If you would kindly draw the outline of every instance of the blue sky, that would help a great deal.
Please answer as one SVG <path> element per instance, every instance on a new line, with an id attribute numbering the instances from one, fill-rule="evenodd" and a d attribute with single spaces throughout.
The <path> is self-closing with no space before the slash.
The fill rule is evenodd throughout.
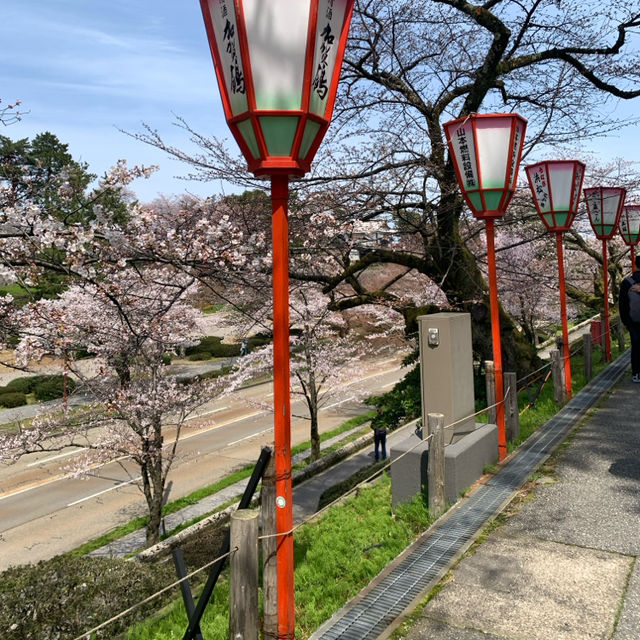
<path id="1" fill-rule="evenodd" d="M 122 157 L 130 164 L 161 164 L 161 169 L 151 180 L 139 180 L 133 185 L 141 200 L 148 201 L 160 193 L 178 193 L 186 190 L 203 195 L 220 192 L 220 185 L 180 181 L 173 176 L 186 174 L 186 167 L 162 153 L 121 133 L 118 128 L 132 132 L 140 131 L 142 120 L 158 130 L 174 145 L 190 148 L 185 134 L 172 125 L 174 112 L 183 117 L 199 132 L 230 137 L 223 114 L 198 0 L 111 0 L 107 2 L 91 0 L 7 0 L 3 5 L 0 26 L 0 97 L 5 105 L 20 98 L 23 110 L 28 112 L 19 123 L 0 128 L 0 133 L 13 139 L 30 137 L 48 129 L 67 144 L 74 158 L 88 162 L 92 171 L 101 174 Z"/>
<path id="2" fill-rule="evenodd" d="M 101 174 L 123 157 L 131 164 L 159 164 L 162 169 L 149 180 L 138 180 L 133 186 L 141 200 L 148 201 L 160 193 L 169 194 L 187 191 L 201 195 L 221 193 L 223 185 L 181 181 L 173 177 L 187 173 L 187 167 L 153 148 L 130 138 L 118 130 L 141 131 L 143 121 L 159 131 L 168 142 L 183 149 L 190 149 L 186 133 L 173 125 L 173 113 L 183 116 L 195 130 L 206 135 L 213 134 L 230 139 L 230 147 L 235 148 L 224 119 L 198 0 L 4 0 L 0 25 L 0 98 L 6 103 L 20 99 L 26 114 L 20 123 L 0 128 L 0 133 L 15 139 L 29 137 L 48 130 L 65 142 L 76 159 L 86 161 L 94 173 Z M 640 162 L 640 143 L 637 126 L 629 126 L 611 139 L 594 141 L 584 147 L 600 152 L 602 160 L 623 156 Z M 637 116 L 640 98 L 616 107 L 612 99 L 607 105 L 619 117 Z"/>

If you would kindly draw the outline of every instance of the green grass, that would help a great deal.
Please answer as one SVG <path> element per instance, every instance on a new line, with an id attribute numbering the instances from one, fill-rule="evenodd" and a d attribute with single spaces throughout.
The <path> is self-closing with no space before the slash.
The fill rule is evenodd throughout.
<path id="1" fill-rule="evenodd" d="M 525 391 L 520 391 L 518 395 L 520 415 L 520 439 L 516 442 L 508 442 L 509 452 L 523 442 L 541 426 L 555 415 L 562 405 L 554 401 L 553 394 L 553 383 L 550 377 L 545 384 L 540 394 L 536 399 L 534 408 L 526 408 L 529 402 L 529 394 Z M 584 358 L 581 353 L 571 357 L 572 389 L 575 396 L 586 384 L 584 369 Z M 602 351 L 598 345 L 594 345 L 592 359 L 594 377 L 604 369 L 609 364 L 602 361 Z M 616 341 L 612 341 L 611 348 L 611 357 L 614 361 L 621 353 Z M 532 385 L 531 392 L 533 396 L 539 382 Z"/>
<path id="2" fill-rule="evenodd" d="M 422 500 L 418 499 L 397 509 L 393 518 L 391 511 L 391 481 L 386 474 L 373 484 L 360 489 L 343 503 L 327 512 L 320 518 L 299 528 L 294 535 L 296 623 L 296 637 L 306 638 L 348 600 L 355 595 L 414 539 L 431 524 L 432 520 Z M 160 616 L 136 625 L 127 634 L 127 640 L 179 640 L 184 632 L 187 617 L 179 599 Z M 228 586 L 224 581 L 216 588 L 214 604 L 210 605 L 201 626 L 204 637 L 211 640 L 222 640 L 228 638 Z"/>

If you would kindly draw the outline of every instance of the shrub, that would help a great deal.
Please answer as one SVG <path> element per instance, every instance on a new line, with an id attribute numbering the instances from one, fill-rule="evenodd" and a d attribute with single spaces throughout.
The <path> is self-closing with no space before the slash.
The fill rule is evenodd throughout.
<path id="1" fill-rule="evenodd" d="M 199 344 L 186 349 L 185 354 L 189 360 L 202 360 L 214 357 L 234 357 L 240 354 L 240 344 L 224 344 L 221 342 L 222 338 L 217 336 L 209 336 L 202 339 Z M 200 357 L 191 357 L 201 353 L 208 355 Z"/>
<path id="2" fill-rule="evenodd" d="M 119 612 L 144 599 L 170 582 L 172 571 L 169 565 L 150 565 L 119 560 L 83 557 L 59 556 L 37 564 L 10 568 L 1 574 L 2 586 L 0 593 L 0 625 L 3 640 L 55 640 L 75 637 Z M 162 602 L 162 598 L 139 608 L 133 614 L 106 627 L 91 638 L 112 638 L 123 632 L 136 620 L 144 619 Z"/>
<path id="3" fill-rule="evenodd" d="M 26 394 L 31 393 L 34 391 L 35 386 L 46 380 L 50 376 L 42 375 L 35 375 L 37 376 L 32 376 L 16 378 L 8 383 L 5 387 L 12 391 Z"/>
<path id="4" fill-rule="evenodd" d="M 63 397 L 64 391 L 64 375 L 56 375 L 54 376 L 48 376 L 36 384 L 33 390 L 36 400 L 43 402 Z M 67 378 L 67 393 L 71 393 L 75 388 L 75 382 L 72 378 Z"/>
<path id="5" fill-rule="evenodd" d="M 212 358 L 212 353 L 204 351 L 199 351 L 187 355 L 187 359 L 190 361 L 197 361 L 208 360 Z"/>
<path id="6" fill-rule="evenodd" d="M 218 347 L 221 344 L 222 338 L 217 336 L 207 336 L 202 339 L 198 345 L 191 346 L 186 348 L 185 354 L 188 356 L 200 352 L 206 352 L 213 353 Z"/>
<path id="7" fill-rule="evenodd" d="M 24 393 L 16 392 L 6 392 L 0 394 L 0 406 L 7 408 L 12 408 L 20 406 L 26 405 L 27 403 L 26 395 Z"/>

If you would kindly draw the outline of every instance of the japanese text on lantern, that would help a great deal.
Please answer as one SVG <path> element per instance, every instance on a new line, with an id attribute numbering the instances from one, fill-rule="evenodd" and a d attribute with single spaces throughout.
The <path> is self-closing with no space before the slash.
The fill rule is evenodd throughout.
<path id="1" fill-rule="evenodd" d="M 514 134 L 511 164 L 509 183 L 508 187 L 512 186 L 518 167 L 518 156 L 520 149 L 520 141 L 522 133 L 520 124 L 518 123 L 515 128 Z"/>
<path id="2" fill-rule="evenodd" d="M 589 196 L 589 207 L 593 224 L 602 224 L 602 214 L 600 206 L 600 199 L 598 194 L 594 193 Z"/>
<path id="3" fill-rule="evenodd" d="M 533 175 L 533 180 L 536 196 L 540 210 L 544 210 L 548 208 L 549 204 L 549 196 L 547 188 L 546 179 L 543 167 L 538 167 Z"/>
<path id="4" fill-rule="evenodd" d="M 225 50 L 229 58 L 230 84 L 230 91 L 235 94 L 240 93 L 244 94 L 246 92 L 245 81 L 242 67 L 239 61 L 238 44 L 235 26 L 229 19 L 228 14 L 227 3 L 223 0 L 220 5 L 221 14 L 224 21 L 223 40 L 223 44 L 226 43 Z"/>
<path id="5" fill-rule="evenodd" d="M 322 101 L 326 98 L 328 91 L 328 85 L 326 72 L 328 65 L 328 57 L 335 40 L 331 27 L 331 19 L 333 15 L 333 8 L 334 0 L 330 0 L 327 7 L 325 14 L 327 22 L 320 35 L 320 56 L 312 86 Z"/>
<path id="6" fill-rule="evenodd" d="M 466 188 L 471 189 L 477 186 L 473 165 L 467 140 L 467 133 L 464 127 L 461 127 L 456 130 L 457 143 L 460 159 L 460 172 L 465 181 Z"/>

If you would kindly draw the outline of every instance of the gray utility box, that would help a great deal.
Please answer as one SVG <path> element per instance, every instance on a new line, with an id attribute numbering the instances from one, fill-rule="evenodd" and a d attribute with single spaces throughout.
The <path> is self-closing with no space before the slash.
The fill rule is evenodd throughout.
<path id="1" fill-rule="evenodd" d="M 475 420 L 473 416 L 475 409 L 472 348 L 470 315 L 466 313 L 438 313 L 418 317 L 420 347 L 422 414 L 423 425 L 427 425 L 427 414 L 432 413 L 442 413 L 444 418 L 446 444 L 454 441 L 454 435 L 474 431 Z"/>
<path id="2" fill-rule="evenodd" d="M 419 332 L 422 410 L 422 433 L 413 435 L 406 440 L 394 445 L 390 450 L 393 505 L 409 500 L 427 488 L 428 440 L 421 440 L 427 437 L 428 413 L 439 413 L 444 415 L 445 441 L 445 491 L 447 503 L 455 502 L 462 491 L 472 485 L 481 475 L 485 466 L 493 464 L 498 458 L 497 426 L 477 424 L 474 416 L 475 408 L 470 314 L 465 313 L 439 313 L 418 317 Z"/>
<path id="3" fill-rule="evenodd" d="M 448 504 L 456 502 L 463 491 L 469 488 L 482 474 L 485 466 L 494 464 L 498 458 L 498 447 L 497 426 L 492 424 L 483 424 L 477 423 L 472 431 L 445 447 L 445 499 Z M 422 441 L 421 434 L 417 433 L 393 446 L 390 452 L 392 488 L 392 507 L 407 501 L 424 491 L 428 492 L 427 478 L 429 441 Z"/>

